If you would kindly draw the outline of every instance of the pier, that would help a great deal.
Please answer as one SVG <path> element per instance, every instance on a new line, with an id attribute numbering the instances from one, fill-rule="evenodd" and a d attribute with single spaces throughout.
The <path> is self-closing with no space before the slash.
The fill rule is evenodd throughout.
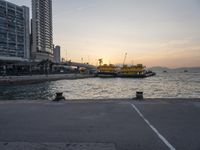
<path id="1" fill-rule="evenodd" d="M 80 100 L 76 101 L 70 100 L 57 102 L 47 101 L 0 101 L 0 150 L 13 150 L 17 147 L 23 150 L 27 148 L 31 150 L 35 150 L 38 148 L 43 148 L 47 150 L 52 150 L 50 149 L 59 150 L 64 149 L 81 150 L 85 149 L 90 150 L 157 150 L 200 150 L 200 118 L 200 99 L 149 99 L 140 101 L 127 99 L 116 99 L 114 100 Z"/>

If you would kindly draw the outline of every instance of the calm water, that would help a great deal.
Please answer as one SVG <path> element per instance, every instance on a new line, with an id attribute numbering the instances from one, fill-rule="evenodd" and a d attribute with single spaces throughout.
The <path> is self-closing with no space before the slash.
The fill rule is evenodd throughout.
<path id="1" fill-rule="evenodd" d="M 29 99 L 33 100 L 44 99 L 52 100 L 56 92 L 63 92 L 65 97 L 68 99 L 90 99 L 113 98 L 132 98 L 136 91 L 144 91 L 144 96 L 147 98 L 200 98 L 200 73 L 158 73 L 157 76 L 144 79 L 122 79 L 118 78 L 108 79 L 95 78 L 91 79 L 71 80 L 66 80 L 49 82 L 38 84 L 27 85 L 15 86 L 0 86 L 0 100 L 25 100 Z"/>

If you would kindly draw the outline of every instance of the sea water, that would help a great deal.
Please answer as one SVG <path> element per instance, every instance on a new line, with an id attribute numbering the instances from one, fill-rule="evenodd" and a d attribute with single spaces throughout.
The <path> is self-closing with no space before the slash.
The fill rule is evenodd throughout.
<path id="1" fill-rule="evenodd" d="M 200 73 L 165 73 L 159 72 L 156 76 L 143 79 L 119 78 L 93 78 L 73 80 L 64 80 L 48 82 L 37 84 L 5 86 L 0 86 L 0 100 L 50 100 L 54 99 L 56 92 L 62 92 L 66 99 L 96 99 L 119 98 L 134 98 L 136 91 L 144 91 L 144 98 L 200 98 Z"/>

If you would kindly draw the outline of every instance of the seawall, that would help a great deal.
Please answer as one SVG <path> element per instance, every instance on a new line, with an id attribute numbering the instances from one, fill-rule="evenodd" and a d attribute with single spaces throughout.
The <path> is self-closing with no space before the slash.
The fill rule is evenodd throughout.
<path id="1" fill-rule="evenodd" d="M 24 76 L 4 76 L 6 77 L 1 76 L 0 79 L 0 85 L 4 85 L 21 84 L 26 84 L 39 83 L 49 81 L 53 81 L 66 79 L 70 80 L 79 79 L 90 78 L 94 77 L 93 75 L 81 74 L 55 74 L 53 75 L 40 75 Z"/>

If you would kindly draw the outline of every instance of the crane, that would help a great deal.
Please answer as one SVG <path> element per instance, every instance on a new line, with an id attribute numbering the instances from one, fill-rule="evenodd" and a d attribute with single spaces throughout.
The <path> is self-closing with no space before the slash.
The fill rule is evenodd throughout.
<path id="1" fill-rule="evenodd" d="M 125 53 L 124 62 L 123 60 L 123 65 L 124 67 L 125 63 L 127 57 L 127 53 Z"/>

